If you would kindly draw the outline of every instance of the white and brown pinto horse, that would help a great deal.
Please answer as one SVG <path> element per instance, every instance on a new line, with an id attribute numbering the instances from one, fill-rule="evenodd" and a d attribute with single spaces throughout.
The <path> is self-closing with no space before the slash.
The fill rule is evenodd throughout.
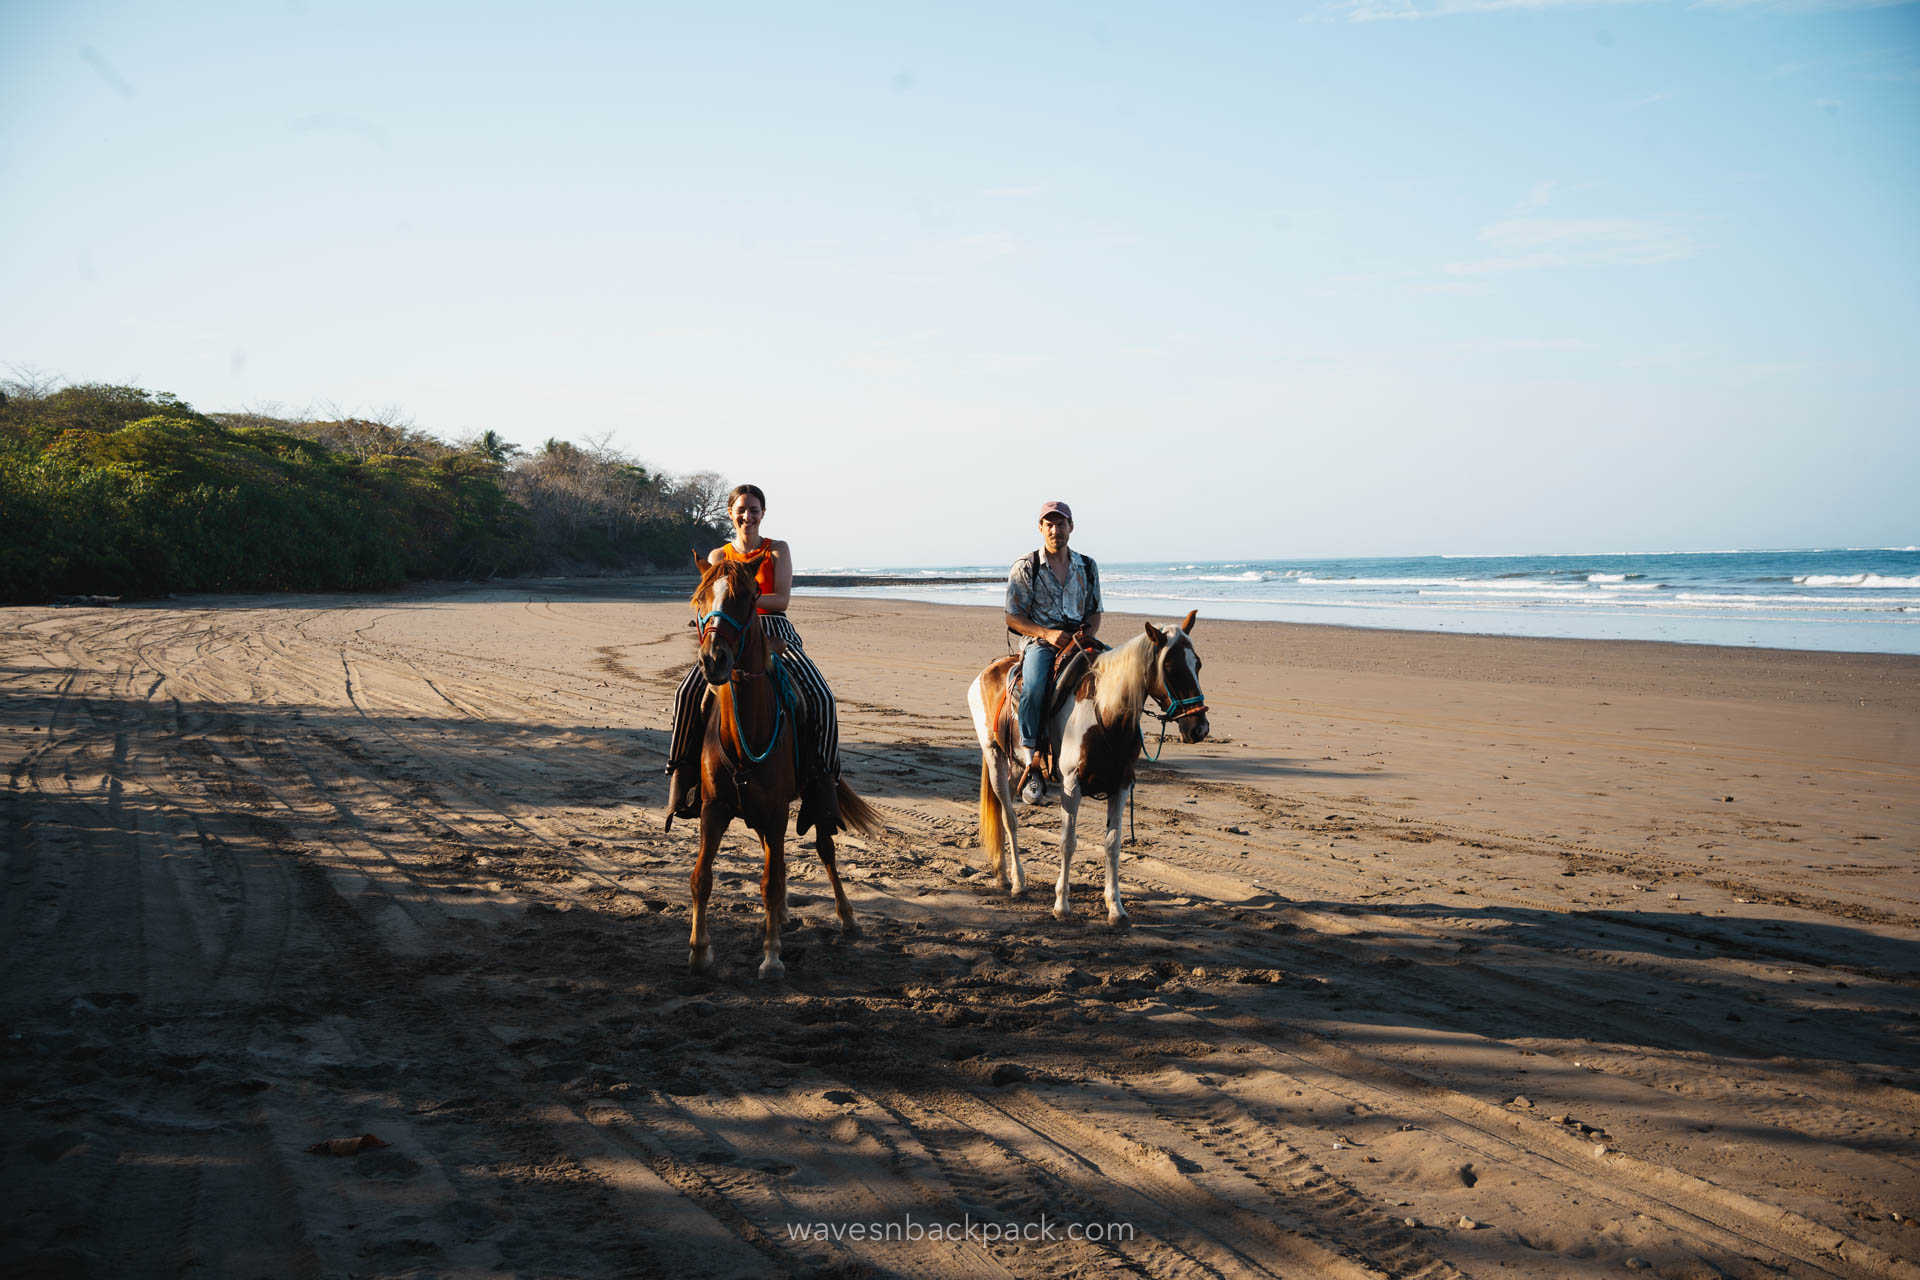
<path id="1" fill-rule="evenodd" d="M 695 974 L 710 972 L 714 960 L 706 922 L 715 855 L 723 835 L 736 816 L 761 837 L 765 855 L 761 889 L 767 917 L 760 979 L 783 977 L 780 934 L 787 915 L 784 841 L 790 806 L 798 794 L 795 714 L 799 702 L 773 654 L 758 613 L 757 556 L 710 565 L 700 559 L 702 579 L 691 600 L 700 628 L 700 665 L 714 695 L 706 703 L 706 724 L 700 764 L 704 800 L 699 819 L 700 851 L 691 877 L 692 911 L 689 968 Z M 828 873 L 843 937 L 859 935 L 837 871 L 832 834 L 822 825 L 814 845 Z M 866 833 L 880 828 L 877 813 L 842 780 L 837 791 L 843 825 Z"/>
<path id="2" fill-rule="evenodd" d="M 1210 730 L 1198 678 L 1201 662 L 1190 639 L 1197 613 L 1190 612 L 1180 626 L 1163 631 L 1148 622 L 1142 634 L 1099 655 L 1047 724 L 1049 740 L 1059 743 L 1060 799 L 1064 817 L 1053 915 L 1063 920 L 1069 917 L 1069 870 L 1075 845 L 1077 812 L 1082 797 L 1106 797 L 1106 904 L 1109 925 L 1125 925 L 1118 875 L 1121 823 L 1142 744 L 1139 722 L 1148 697 L 1158 703 L 1162 720 L 1176 723 L 1183 742 L 1202 742 Z M 1017 767 L 1026 764 L 1031 753 L 1019 746 L 1013 698 L 1008 695 L 1008 673 L 1019 659 L 1009 656 L 994 661 L 973 682 L 967 694 L 983 756 L 980 793 L 980 838 L 1003 888 L 1018 897 L 1027 885 L 1019 854 L 1013 787 Z"/>

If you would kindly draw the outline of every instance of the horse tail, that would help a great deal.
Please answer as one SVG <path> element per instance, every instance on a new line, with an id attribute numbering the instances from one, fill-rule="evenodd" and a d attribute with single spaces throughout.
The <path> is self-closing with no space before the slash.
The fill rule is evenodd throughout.
<path id="1" fill-rule="evenodd" d="M 853 791 L 845 780 L 836 780 L 836 795 L 839 807 L 842 827 L 851 829 L 863 835 L 876 836 L 884 830 L 884 824 L 877 809 Z"/>
<path id="2" fill-rule="evenodd" d="M 981 770 L 980 799 L 980 839 L 983 847 L 987 850 L 990 870 L 998 877 L 1005 879 L 1006 847 L 1000 797 L 992 777 L 989 764 L 983 755 Z"/>

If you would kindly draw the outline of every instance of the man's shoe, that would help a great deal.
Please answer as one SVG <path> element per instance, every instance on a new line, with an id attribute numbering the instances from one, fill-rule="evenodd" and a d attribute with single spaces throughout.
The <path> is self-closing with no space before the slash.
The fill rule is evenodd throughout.
<path id="1" fill-rule="evenodd" d="M 1046 795 L 1049 770 L 1046 756 L 1041 750 L 1034 749 L 1016 787 L 1023 802 L 1030 805 L 1039 803 Z"/>

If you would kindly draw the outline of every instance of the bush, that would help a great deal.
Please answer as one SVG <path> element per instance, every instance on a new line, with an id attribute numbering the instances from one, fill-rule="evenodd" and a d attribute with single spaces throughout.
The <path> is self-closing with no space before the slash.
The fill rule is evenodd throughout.
<path id="1" fill-rule="evenodd" d="M 62 594 L 155 595 L 179 591 L 316 590 L 386 587 L 411 579 L 478 576 L 590 566 L 625 570 L 679 562 L 693 541 L 709 545 L 725 535 L 687 509 L 690 492 L 709 500 L 717 477 L 693 477 L 694 486 L 657 475 L 601 444 L 582 449 L 558 440 L 508 469 L 516 449 L 491 433 L 465 447 L 450 446 L 405 426 L 352 419 L 300 423 L 257 414 L 204 416 L 174 396 L 118 386 L 75 386 L 47 392 L 15 385 L 0 400 L 0 600 L 18 603 Z"/>

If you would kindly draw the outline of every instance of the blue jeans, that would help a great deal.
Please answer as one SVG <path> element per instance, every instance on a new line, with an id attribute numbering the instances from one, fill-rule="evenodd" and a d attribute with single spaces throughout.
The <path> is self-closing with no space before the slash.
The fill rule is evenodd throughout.
<path id="1" fill-rule="evenodd" d="M 1056 653 L 1050 646 L 1039 642 L 1029 642 L 1023 651 L 1021 659 L 1023 682 L 1017 710 L 1017 717 L 1022 746 L 1029 749 L 1036 747 L 1042 737 L 1046 687 L 1055 663 Z"/>

